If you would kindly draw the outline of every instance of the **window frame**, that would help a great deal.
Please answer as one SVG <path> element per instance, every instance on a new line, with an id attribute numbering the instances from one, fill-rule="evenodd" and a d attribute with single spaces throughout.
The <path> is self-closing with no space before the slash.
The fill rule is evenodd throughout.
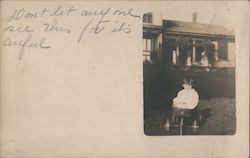
<path id="1" fill-rule="evenodd" d="M 150 12 L 148 13 L 143 14 L 143 23 L 147 23 L 152 24 L 153 22 L 153 13 Z"/>

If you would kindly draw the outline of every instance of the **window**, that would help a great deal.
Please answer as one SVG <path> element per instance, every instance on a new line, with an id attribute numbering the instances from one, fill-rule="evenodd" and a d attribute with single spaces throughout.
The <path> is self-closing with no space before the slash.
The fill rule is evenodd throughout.
<path id="1" fill-rule="evenodd" d="M 145 13 L 143 16 L 143 22 L 146 23 L 152 23 L 153 21 L 152 16 L 153 18 L 152 13 Z"/>
<path id="2" fill-rule="evenodd" d="M 220 60 L 224 60 L 227 61 L 228 59 L 228 53 L 227 55 L 228 52 L 227 41 L 221 40 L 219 41 L 218 50 L 218 57 Z"/>
<path id="3" fill-rule="evenodd" d="M 153 38 L 151 39 L 143 39 L 143 52 L 144 62 L 153 62 L 154 58 L 155 58 L 154 55 L 155 51 L 154 53 L 154 44 L 155 40 Z"/>
<path id="4" fill-rule="evenodd" d="M 152 50 L 152 39 L 143 39 L 143 51 L 146 52 L 151 52 Z"/>

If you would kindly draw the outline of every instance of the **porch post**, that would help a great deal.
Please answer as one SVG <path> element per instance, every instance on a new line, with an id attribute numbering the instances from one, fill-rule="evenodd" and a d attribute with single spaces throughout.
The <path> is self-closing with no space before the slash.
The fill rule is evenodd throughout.
<path id="1" fill-rule="evenodd" d="M 196 61 L 196 49 L 195 44 L 196 42 L 193 38 L 193 43 L 192 56 L 192 63 L 193 65 Z"/>
<path id="2" fill-rule="evenodd" d="M 176 64 L 179 64 L 179 46 L 176 46 Z"/>

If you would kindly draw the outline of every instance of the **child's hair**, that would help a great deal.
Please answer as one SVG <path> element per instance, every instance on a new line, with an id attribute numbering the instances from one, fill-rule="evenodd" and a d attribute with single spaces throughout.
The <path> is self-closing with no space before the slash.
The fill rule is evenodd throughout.
<path id="1" fill-rule="evenodd" d="M 186 77 L 183 79 L 183 83 L 186 84 L 192 85 L 193 81 L 194 80 L 190 77 Z"/>

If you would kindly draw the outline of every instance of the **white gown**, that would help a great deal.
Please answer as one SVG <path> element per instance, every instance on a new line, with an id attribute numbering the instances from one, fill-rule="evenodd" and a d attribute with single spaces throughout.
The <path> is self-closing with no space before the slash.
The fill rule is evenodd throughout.
<path id="1" fill-rule="evenodd" d="M 193 109 L 198 105 L 199 97 L 198 93 L 193 89 L 184 89 L 180 91 L 179 91 L 177 95 L 178 96 L 173 99 L 173 106 L 177 108 L 189 109 Z"/>

